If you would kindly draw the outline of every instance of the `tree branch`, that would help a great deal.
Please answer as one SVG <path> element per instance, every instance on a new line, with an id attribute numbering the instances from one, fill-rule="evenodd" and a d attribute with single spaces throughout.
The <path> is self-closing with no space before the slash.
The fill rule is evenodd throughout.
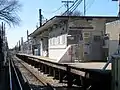
<path id="1" fill-rule="evenodd" d="M 4 21 L 10 25 L 11 27 L 11 23 L 13 25 L 19 25 L 20 19 L 17 14 L 17 13 L 19 10 L 21 6 L 17 0 L 9 0 L 11 1 L 7 0 L 0 0 L 0 8 L 1 6 L 0 15 L 0 20 Z"/>

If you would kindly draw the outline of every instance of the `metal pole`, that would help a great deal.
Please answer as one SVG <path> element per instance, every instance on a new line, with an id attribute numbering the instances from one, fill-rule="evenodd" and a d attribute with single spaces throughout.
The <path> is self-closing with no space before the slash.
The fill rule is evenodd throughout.
<path id="1" fill-rule="evenodd" d="M 118 8 L 119 11 L 118 12 L 119 20 L 120 18 L 120 0 L 118 0 L 119 6 L 119 10 Z"/>
<path id="2" fill-rule="evenodd" d="M 69 9 L 69 3 L 74 3 L 74 1 L 70 1 L 68 0 L 66 1 L 62 1 L 62 3 L 66 3 L 67 9 L 67 15 L 68 17 L 70 12 Z"/>
<path id="3" fill-rule="evenodd" d="M 69 14 L 69 4 L 68 0 L 67 1 L 67 8 L 68 12 L 67 13 L 67 17 Z"/>
<path id="4" fill-rule="evenodd" d="M 84 17 L 86 14 L 86 0 L 84 0 Z"/>
<path id="5" fill-rule="evenodd" d="M 39 18 L 40 28 L 42 25 L 42 18 L 41 9 L 39 9 Z"/>
<path id="6" fill-rule="evenodd" d="M 2 27 L 0 31 L 0 70 L 2 68 L 4 59 L 3 48 L 3 21 L 2 23 Z"/>

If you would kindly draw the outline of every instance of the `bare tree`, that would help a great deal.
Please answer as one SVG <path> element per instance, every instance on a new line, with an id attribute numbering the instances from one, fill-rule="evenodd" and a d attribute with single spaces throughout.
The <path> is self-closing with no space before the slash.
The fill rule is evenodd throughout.
<path id="1" fill-rule="evenodd" d="M 76 10 L 76 11 L 73 12 L 69 15 L 74 16 L 82 16 L 82 13 L 81 12 Z"/>
<path id="2" fill-rule="evenodd" d="M 19 25 L 20 19 L 18 15 L 17 14 L 20 9 L 21 5 L 18 0 L 0 0 L 0 20 L 3 21 L 4 21 L 11 26 L 12 23 L 13 27 L 15 25 Z"/>

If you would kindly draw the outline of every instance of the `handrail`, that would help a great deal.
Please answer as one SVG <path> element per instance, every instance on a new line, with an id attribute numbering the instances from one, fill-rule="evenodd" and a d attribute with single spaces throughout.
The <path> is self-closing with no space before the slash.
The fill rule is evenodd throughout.
<path id="1" fill-rule="evenodd" d="M 119 54 L 120 53 L 111 55 L 111 57 L 107 62 L 103 68 L 102 70 L 105 70 L 109 64 L 114 60 L 112 59 L 119 58 L 120 60 L 120 55 Z"/>

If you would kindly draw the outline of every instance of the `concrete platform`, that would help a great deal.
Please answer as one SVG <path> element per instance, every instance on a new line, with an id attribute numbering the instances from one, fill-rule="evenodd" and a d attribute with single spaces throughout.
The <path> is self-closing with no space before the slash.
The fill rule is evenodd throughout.
<path id="1" fill-rule="evenodd" d="M 68 64 L 70 66 L 78 68 L 91 69 L 98 69 L 103 70 L 101 69 L 105 66 L 106 62 L 87 62 L 83 63 L 65 63 L 63 64 Z M 106 69 L 107 70 L 111 70 L 111 65 L 110 63 Z"/>
<path id="2" fill-rule="evenodd" d="M 83 62 L 85 63 L 82 62 L 80 63 L 60 63 L 63 64 L 68 64 L 69 66 L 78 68 L 91 69 L 102 70 L 106 63 L 107 62 Z M 28 56 L 40 59 L 47 61 L 54 62 L 54 63 L 58 63 L 58 61 L 54 59 L 51 59 L 47 57 L 41 56 L 30 55 L 24 54 L 19 54 L 22 55 Z M 111 65 L 110 63 L 106 69 L 107 70 L 111 70 Z"/>
<path id="3" fill-rule="evenodd" d="M 41 59 L 47 61 L 58 63 L 59 62 L 55 59 L 50 59 L 49 57 L 39 56 L 31 55 L 25 54 L 21 54 L 19 55 L 23 55 L 36 58 Z"/>

